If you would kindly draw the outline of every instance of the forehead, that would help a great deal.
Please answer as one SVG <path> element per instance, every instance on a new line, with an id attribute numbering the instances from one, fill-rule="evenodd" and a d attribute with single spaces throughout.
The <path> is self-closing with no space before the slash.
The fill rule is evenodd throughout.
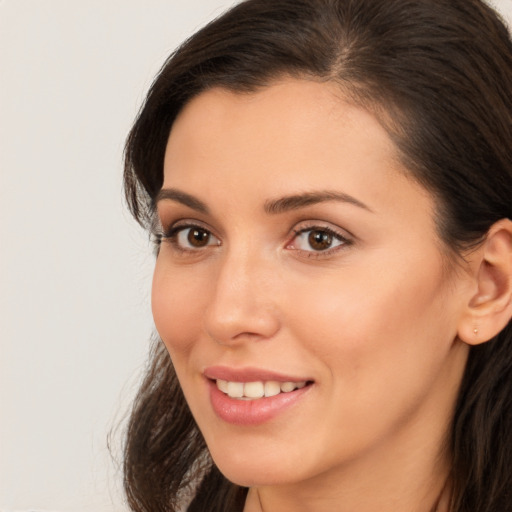
<path id="1" fill-rule="evenodd" d="M 219 88 L 209 90 L 192 99 L 184 108 L 174 123 L 168 142 L 164 166 L 164 188 L 180 188 L 189 193 L 211 194 L 228 204 L 256 199 L 261 203 L 269 198 L 314 190 L 334 189 L 349 194 L 374 209 L 370 204 L 397 202 L 398 196 L 428 195 L 426 191 L 407 176 L 407 171 L 400 162 L 396 148 L 385 129 L 371 113 L 347 101 L 336 84 L 294 79 L 288 79 L 258 90 L 253 93 L 236 93 Z"/>
<path id="2" fill-rule="evenodd" d="M 219 87 L 204 91 L 187 102 L 177 117 L 172 128 L 171 135 L 176 131 L 191 130 L 198 136 L 207 138 L 213 128 L 222 128 L 229 129 L 235 122 L 239 130 L 249 122 L 253 137 L 265 135 L 255 130 L 263 124 L 268 128 L 280 128 L 282 137 L 293 130 L 298 136 L 301 127 L 305 130 L 328 123 L 347 122 L 365 124 L 366 131 L 373 127 L 375 133 L 369 135 L 374 136 L 379 132 L 391 146 L 391 141 L 373 114 L 357 105 L 356 102 L 343 93 L 341 88 L 333 82 L 321 82 L 313 80 L 286 78 L 251 92 L 238 92 Z"/>
<path id="3" fill-rule="evenodd" d="M 177 118 L 171 130 L 166 153 L 165 169 L 174 168 L 186 158 L 190 163 L 207 155 L 213 162 L 239 159 L 245 161 L 244 167 L 251 165 L 251 161 L 274 160 L 275 165 L 283 164 L 281 157 L 286 155 L 288 160 L 297 155 L 314 158 L 320 162 L 333 152 L 344 152 L 347 157 L 357 149 L 362 149 L 357 156 L 361 161 L 367 158 L 386 158 L 393 167 L 400 167 L 394 145 L 377 119 L 368 112 L 348 102 L 335 84 L 293 79 L 288 79 L 250 93 L 236 93 L 220 88 L 211 89 L 196 96 L 186 105 Z M 296 170 L 298 175 L 302 170 L 300 165 Z"/>

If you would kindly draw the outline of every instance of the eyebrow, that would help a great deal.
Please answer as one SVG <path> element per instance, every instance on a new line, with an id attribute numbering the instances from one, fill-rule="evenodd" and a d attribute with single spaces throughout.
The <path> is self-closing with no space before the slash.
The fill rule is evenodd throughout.
<path id="1" fill-rule="evenodd" d="M 345 193 L 334 191 L 320 191 L 316 192 L 308 192 L 287 196 L 272 200 L 266 201 L 264 205 L 264 211 L 269 214 L 280 214 L 285 212 L 299 209 L 325 202 L 334 201 L 348 203 L 371 212 L 372 210 L 366 205 L 357 199 Z M 182 204 L 203 214 L 209 214 L 210 210 L 204 202 L 193 196 L 185 192 L 172 188 L 160 190 L 155 199 L 155 205 L 159 202 L 165 200 L 171 200 Z"/>
<path id="2" fill-rule="evenodd" d="M 371 212 L 372 210 L 366 205 L 357 199 L 347 194 L 336 191 L 320 191 L 316 192 L 309 192 L 287 196 L 274 200 L 266 201 L 264 208 L 267 213 L 272 214 L 278 214 L 307 207 L 313 205 L 325 202 L 334 201 L 348 203 Z"/>
<path id="3" fill-rule="evenodd" d="M 174 188 L 167 189 L 161 189 L 157 195 L 154 201 L 155 206 L 159 202 L 165 200 L 171 200 L 182 204 L 201 213 L 205 214 L 209 214 L 209 209 L 204 202 L 189 194 Z"/>

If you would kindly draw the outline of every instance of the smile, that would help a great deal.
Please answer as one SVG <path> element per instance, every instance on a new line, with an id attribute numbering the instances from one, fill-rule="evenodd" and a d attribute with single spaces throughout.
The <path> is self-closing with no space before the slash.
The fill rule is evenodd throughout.
<path id="1" fill-rule="evenodd" d="M 280 373 L 264 369 L 247 367 L 241 368 L 235 368 L 223 366 L 213 366 L 205 369 L 203 373 L 207 386 L 211 406 L 215 414 L 222 420 L 233 425 L 244 426 L 256 426 L 273 420 L 284 415 L 289 408 L 295 407 L 306 400 L 306 396 L 310 396 L 315 387 L 315 380 L 305 376 Z"/>
<path id="2" fill-rule="evenodd" d="M 288 393 L 306 387 L 306 381 L 292 382 L 265 381 L 243 382 L 237 382 L 218 379 L 216 381 L 217 388 L 223 393 L 227 395 L 231 398 L 243 400 L 254 400 L 266 397 L 272 397 L 284 393 Z"/>

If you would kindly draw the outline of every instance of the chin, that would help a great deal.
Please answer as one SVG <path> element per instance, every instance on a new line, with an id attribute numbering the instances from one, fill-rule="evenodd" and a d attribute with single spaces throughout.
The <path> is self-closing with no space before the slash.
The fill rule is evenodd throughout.
<path id="1" fill-rule="evenodd" d="M 283 452 L 269 449 L 265 451 L 260 450 L 238 450 L 234 447 L 222 449 L 222 451 L 218 449 L 211 452 L 213 460 L 220 471 L 228 480 L 243 487 L 268 486 L 284 485 L 303 480 L 308 479 L 303 461 L 283 460 Z"/>
<path id="2" fill-rule="evenodd" d="M 253 465 L 236 467 L 216 464 L 221 473 L 231 482 L 242 487 L 254 487 L 277 486 L 290 484 L 299 479 L 292 478 L 290 474 L 285 475 L 277 469 L 270 470 L 262 463 L 255 467 L 251 466 Z"/>

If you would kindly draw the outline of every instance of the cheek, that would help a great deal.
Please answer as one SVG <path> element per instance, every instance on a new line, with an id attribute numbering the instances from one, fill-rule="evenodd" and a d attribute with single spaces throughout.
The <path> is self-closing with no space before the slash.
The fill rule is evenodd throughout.
<path id="1" fill-rule="evenodd" d="M 287 301 L 294 306 L 289 308 L 287 325 L 293 326 L 293 335 L 309 352 L 309 360 L 319 362 L 323 369 L 321 383 L 328 397 L 324 428 L 326 440 L 333 436 L 351 440 L 349 450 L 364 446 L 370 439 L 385 435 L 407 422 L 434 391 L 444 372 L 454 335 L 451 331 L 454 314 L 450 307 L 452 303 L 443 290 L 443 278 L 436 270 L 412 277 L 412 268 L 390 275 L 382 274 L 379 280 L 351 268 L 351 276 L 318 280 L 314 288 L 308 287 L 301 291 L 297 285 Z M 443 389 L 449 389 L 450 382 L 446 381 L 446 385 Z"/>
<path id="2" fill-rule="evenodd" d="M 151 301 L 153 317 L 156 329 L 174 360 L 174 355 L 188 353 L 199 333 L 202 323 L 202 299 L 204 295 L 192 276 L 187 273 L 187 278 L 181 273 L 169 268 L 163 263 L 157 260 L 153 277 Z"/>
<path id="3" fill-rule="evenodd" d="M 450 303 L 440 266 L 434 257 L 432 268 L 414 265 L 398 269 L 386 265 L 370 267 L 366 265 L 359 270 L 354 266 L 339 275 L 326 276 L 316 280 L 315 286 L 311 288 L 311 282 L 297 282 L 290 286 L 291 291 L 287 302 L 294 305 L 288 311 L 288 325 L 294 330 L 294 335 L 304 343 L 335 372 L 342 374 L 344 379 L 369 379 L 396 378 L 397 369 L 404 375 L 404 368 L 411 368 L 411 377 L 414 371 L 426 369 L 429 364 L 437 364 L 448 349 L 455 332 L 451 323 L 455 315 L 451 314 Z"/>

